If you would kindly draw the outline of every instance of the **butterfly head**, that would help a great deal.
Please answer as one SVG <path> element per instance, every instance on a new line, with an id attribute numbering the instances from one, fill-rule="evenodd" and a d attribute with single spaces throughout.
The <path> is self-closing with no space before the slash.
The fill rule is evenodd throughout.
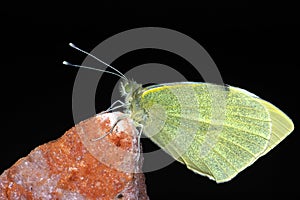
<path id="1" fill-rule="evenodd" d="M 122 96 L 126 97 L 125 98 L 125 105 L 126 105 L 125 109 L 125 113 L 129 113 L 134 120 L 138 122 L 141 121 L 142 121 L 143 109 L 141 108 L 140 101 L 141 96 L 144 90 L 142 86 L 142 84 L 138 84 L 138 83 L 132 80 L 128 80 L 128 81 L 121 82 L 121 88 L 120 88 Z"/>
<path id="2" fill-rule="evenodd" d="M 121 82 L 121 86 L 120 91 L 122 96 L 125 97 L 125 101 L 126 105 L 127 103 L 131 104 L 135 97 L 137 97 L 137 95 L 141 93 L 142 89 L 143 89 L 141 84 L 139 84 L 136 82 L 132 80 L 128 80 L 128 81 Z"/>

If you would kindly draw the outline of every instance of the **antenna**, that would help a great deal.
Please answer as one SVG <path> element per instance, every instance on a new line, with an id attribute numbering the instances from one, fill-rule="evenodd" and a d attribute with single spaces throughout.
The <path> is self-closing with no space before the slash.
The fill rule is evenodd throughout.
<path id="1" fill-rule="evenodd" d="M 125 76 L 124 74 L 123 74 L 115 68 L 110 65 L 102 60 L 98 58 L 92 54 L 85 51 L 79 48 L 72 43 L 69 43 L 69 47 L 70 46 L 73 48 L 86 54 L 89 56 L 90 56 L 103 64 L 112 69 L 123 77 L 123 79 L 128 80 Z M 93 69 L 97 71 L 102 71 L 103 73 L 103 71 L 107 72 L 108 71 L 102 70 L 98 70 L 95 68 L 88 67 L 84 66 L 81 66 L 82 68 Z M 80 67 L 80 65 L 75 65 L 71 64 L 70 66 Z M 112 72 L 111 74 L 118 75 L 116 74 Z M 65 60 L 63 63 L 64 64 Z"/>
<path id="2" fill-rule="evenodd" d="M 68 66 L 72 66 L 75 67 L 88 69 L 102 72 L 112 74 L 117 76 L 125 80 L 127 80 L 127 79 L 124 75 L 122 76 L 116 73 L 108 71 L 95 68 L 87 66 L 73 64 L 66 61 L 63 61 L 62 65 L 63 64 Z"/>

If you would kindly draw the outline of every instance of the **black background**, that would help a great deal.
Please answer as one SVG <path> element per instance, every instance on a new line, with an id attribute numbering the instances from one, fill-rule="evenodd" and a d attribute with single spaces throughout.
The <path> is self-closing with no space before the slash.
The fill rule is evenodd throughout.
<path id="1" fill-rule="evenodd" d="M 35 147 L 57 138 L 74 125 L 72 114 L 72 91 L 77 69 L 61 65 L 63 59 L 79 65 L 86 56 L 67 46 L 70 41 L 89 52 L 103 40 L 117 33 L 134 28 L 152 26 L 164 27 L 179 31 L 193 38 L 205 48 L 217 64 L 225 83 L 246 89 L 275 104 L 290 116 L 294 121 L 296 130 L 276 148 L 241 173 L 229 183 L 217 184 L 207 178 L 195 174 L 176 162 L 163 169 L 145 174 L 148 194 L 151 199 L 179 199 L 184 195 L 185 199 L 222 198 L 269 197 L 288 196 L 299 197 L 298 188 L 299 170 L 299 137 L 297 129 L 299 116 L 298 78 L 300 35 L 298 28 L 300 24 L 297 5 L 279 4 L 254 5 L 245 1 L 229 4 L 203 5 L 177 4 L 167 5 L 146 3 L 142 4 L 83 4 L 73 9 L 74 4 L 66 6 L 62 5 L 24 5 L 18 4 L 1 8 L 1 55 L 1 106 L 0 173 L 8 168 L 20 158 L 27 155 Z M 173 55 L 168 55 L 161 52 L 144 52 L 133 53 L 122 59 L 117 60 L 115 66 L 122 70 L 122 65 L 131 66 L 154 61 L 175 59 L 170 65 L 185 74 L 187 79 L 201 81 L 201 77 L 197 77 L 187 71 L 190 65 Z M 107 87 L 106 91 L 99 91 L 96 99 L 97 110 L 101 111 L 108 107 L 112 88 Z M 144 141 L 144 150 L 153 148 L 150 142 Z"/>

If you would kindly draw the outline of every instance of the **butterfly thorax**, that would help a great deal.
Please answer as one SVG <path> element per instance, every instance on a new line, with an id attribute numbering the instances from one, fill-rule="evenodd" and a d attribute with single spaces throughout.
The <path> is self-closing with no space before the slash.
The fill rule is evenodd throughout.
<path id="1" fill-rule="evenodd" d="M 144 124 L 145 118 L 146 118 L 146 114 L 140 103 L 141 103 L 141 96 L 144 91 L 142 85 L 130 80 L 131 81 L 128 81 L 121 83 L 121 93 L 125 98 L 125 113 L 130 115 L 130 118 L 133 119 L 134 122 L 138 124 Z"/>

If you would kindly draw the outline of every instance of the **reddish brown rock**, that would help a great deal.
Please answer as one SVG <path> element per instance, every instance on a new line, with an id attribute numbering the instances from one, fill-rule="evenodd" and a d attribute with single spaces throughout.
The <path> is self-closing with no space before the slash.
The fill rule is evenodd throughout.
<path id="1" fill-rule="evenodd" d="M 80 123 L 65 133 L 62 137 L 55 141 L 43 145 L 36 148 L 26 157 L 19 160 L 9 169 L 3 172 L 0 178 L 0 199 L 104 199 L 148 199 L 143 173 L 139 173 L 142 166 L 142 157 L 138 157 L 137 131 L 128 119 L 123 120 L 118 123 L 113 132 L 102 139 L 96 141 L 92 141 L 110 131 L 112 126 L 121 114 L 120 112 L 98 115 Z"/>

